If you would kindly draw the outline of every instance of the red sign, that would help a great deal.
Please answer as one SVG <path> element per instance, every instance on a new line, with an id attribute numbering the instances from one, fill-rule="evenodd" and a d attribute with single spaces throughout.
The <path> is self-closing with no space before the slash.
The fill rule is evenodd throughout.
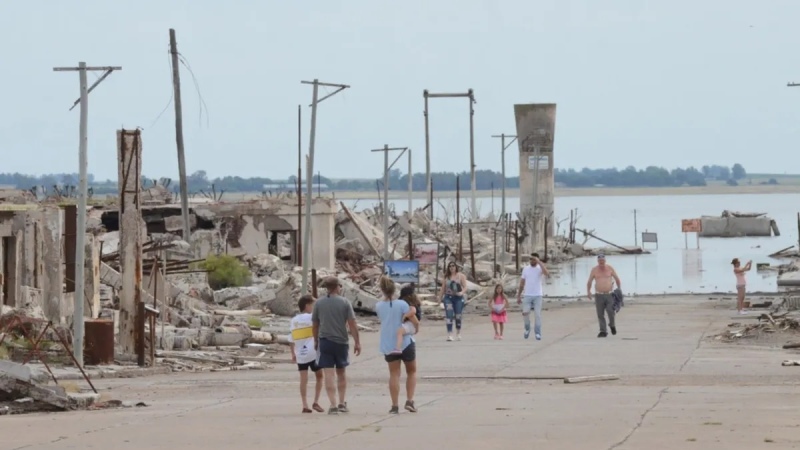
<path id="1" fill-rule="evenodd" d="M 687 233 L 700 233 L 702 230 L 702 223 L 700 219 L 682 219 L 681 224 L 682 232 Z"/>

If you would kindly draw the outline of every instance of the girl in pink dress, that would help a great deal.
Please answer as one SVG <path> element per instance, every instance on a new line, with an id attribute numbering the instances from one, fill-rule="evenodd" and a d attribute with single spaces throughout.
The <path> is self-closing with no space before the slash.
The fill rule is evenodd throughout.
<path id="1" fill-rule="evenodd" d="M 494 340 L 502 340 L 503 338 L 504 325 L 507 321 L 507 309 L 509 304 L 502 285 L 499 284 L 495 286 L 493 298 L 489 302 L 489 306 L 491 309 L 491 318 L 495 334 Z"/>

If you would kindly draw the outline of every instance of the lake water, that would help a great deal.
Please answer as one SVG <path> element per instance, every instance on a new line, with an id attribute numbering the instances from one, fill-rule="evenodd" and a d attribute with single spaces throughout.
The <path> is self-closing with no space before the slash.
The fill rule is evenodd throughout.
<path id="1" fill-rule="evenodd" d="M 634 209 L 636 213 L 638 230 L 658 233 L 659 245 L 646 244 L 652 254 L 608 256 L 608 263 L 614 266 L 621 278 L 626 295 L 640 294 L 734 292 L 734 278 L 730 262 L 735 256 L 744 261 L 753 260 L 753 270 L 747 275 L 748 291 L 778 291 L 775 271 L 756 272 L 755 266 L 759 261 L 776 265 L 785 261 L 769 258 L 768 255 L 798 242 L 797 213 L 800 209 L 800 194 L 738 194 L 730 195 L 634 196 L 556 197 L 556 220 L 569 218 L 570 210 L 577 208 L 579 217 L 577 227 L 592 230 L 600 237 L 619 245 L 634 246 Z M 690 233 L 686 250 L 684 234 L 680 230 L 681 219 L 720 214 L 724 210 L 766 213 L 777 222 L 781 236 L 758 238 L 700 238 L 700 249 L 696 249 L 695 235 Z M 596 261 L 588 256 L 555 266 L 554 273 L 546 288 L 546 296 L 583 296 L 589 271 Z M 499 214 L 500 199 L 478 198 L 478 208 L 484 216 L 493 210 Z M 438 218 L 448 212 L 451 218 L 455 207 L 455 199 L 443 199 L 434 211 Z M 376 205 L 376 200 L 345 200 L 347 205 L 358 210 Z M 507 212 L 516 213 L 519 208 L 519 198 L 507 198 Z M 407 210 L 407 200 L 393 200 L 397 211 Z M 590 238 L 587 247 L 605 247 L 603 243 Z M 413 207 L 418 208 L 427 204 L 423 199 L 413 200 Z M 467 198 L 461 200 L 461 208 L 465 211 L 469 204 L 468 193 Z M 576 233 L 579 241 L 583 235 Z"/>

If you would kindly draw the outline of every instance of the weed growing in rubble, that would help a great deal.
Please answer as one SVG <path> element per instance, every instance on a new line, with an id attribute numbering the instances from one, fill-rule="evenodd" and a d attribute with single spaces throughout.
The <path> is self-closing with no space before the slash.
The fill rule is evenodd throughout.
<path id="1" fill-rule="evenodd" d="M 231 287 L 240 287 L 250 285 L 252 280 L 249 268 L 235 257 L 223 254 L 224 255 L 209 255 L 201 265 L 204 270 L 208 271 L 208 282 L 210 287 L 215 290 Z"/>
<path id="2" fill-rule="evenodd" d="M 9 359 L 9 354 L 8 350 L 4 345 L 0 345 L 0 360 L 5 360 Z"/>
<path id="3" fill-rule="evenodd" d="M 249 317 L 247 320 L 248 325 L 250 329 L 255 329 L 259 330 L 263 327 L 263 323 L 259 318 L 255 317 Z"/>

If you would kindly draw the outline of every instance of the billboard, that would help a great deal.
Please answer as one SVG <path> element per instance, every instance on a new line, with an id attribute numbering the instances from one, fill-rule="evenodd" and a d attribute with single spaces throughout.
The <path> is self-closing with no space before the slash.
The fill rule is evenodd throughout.
<path id="1" fill-rule="evenodd" d="M 415 260 L 388 260 L 384 262 L 384 267 L 383 271 L 385 275 L 397 283 L 413 283 L 417 284 L 419 281 L 419 262 Z"/>
<path id="2" fill-rule="evenodd" d="M 420 265 L 421 264 L 436 264 L 438 260 L 439 247 L 439 243 L 433 242 L 435 243 L 418 243 L 414 245 L 414 259 L 418 261 Z"/>

